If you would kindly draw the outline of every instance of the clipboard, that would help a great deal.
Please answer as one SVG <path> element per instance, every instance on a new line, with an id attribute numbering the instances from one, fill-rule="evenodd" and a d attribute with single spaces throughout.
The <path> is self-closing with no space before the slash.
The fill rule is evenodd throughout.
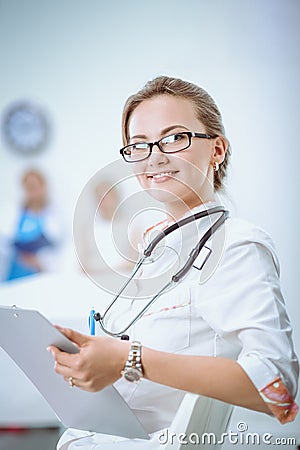
<path id="1" fill-rule="evenodd" d="M 77 388 L 70 388 L 63 378 L 55 373 L 52 355 L 46 350 L 48 346 L 53 345 L 69 353 L 78 353 L 77 347 L 61 333 L 38 311 L 8 306 L 0 306 L 0 345 L 15 362 L 40 392 L 63 424 L 67 427 L 132 438 L 150 439 L 148 435 L 137 418 L 113 385 L 95 393 L 88 392 Z"/>

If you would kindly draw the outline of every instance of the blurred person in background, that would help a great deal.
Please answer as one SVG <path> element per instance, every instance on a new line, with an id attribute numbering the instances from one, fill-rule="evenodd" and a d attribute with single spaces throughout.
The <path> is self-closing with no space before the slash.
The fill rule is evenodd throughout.
<path id="1" fill-rule="evenodd" d="M 98 180 L 91 188 L 91 202 L 90 209 L 86 215 L 81 228 L 80 238 L 77 242 L 77 255 L 83 271 L 92 277 L 99 275 L 101 277 L 112 270 L 123 274 L 129 272 L 133 267 L 138 256 L 137 247 L 139 240 L 139 234 L 143 234 L 136 226 L 129 231 L 130 237 L 128 241 L 128 218 L 124 207 L 122 207 L 122 198 L 120 189 L 107 179 Z"/>
<path id="2" fill-rule="evenodd" d="M 49 199 L 47 182 L 43 174 L 39 170 L 33 169 L 25 171 L 22 176 L 21 182 L 23 193 L 23 199 L 20 205 L 7 212 L 2 218 L 0 225 L 0 231 L 3 263 L 2 266 L 2 281 L 8 281 L 37 274 L 41 272 L 51 271 L 57 268 L 58 258 L 58 253 L 62 239 L 61 222 Z"/>

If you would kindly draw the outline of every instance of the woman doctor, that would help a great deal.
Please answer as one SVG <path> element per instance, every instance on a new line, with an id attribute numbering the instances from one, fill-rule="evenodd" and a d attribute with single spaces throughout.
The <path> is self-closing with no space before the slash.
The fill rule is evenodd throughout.
<path id="1" fill-rule="evenodd" d="M 138 417 L 148 432 L 153 433 L 151 441 L 130 440 L 108 436 L 69 429 L 61 438 L 58 449 L 125 448 L 128 441 L 133 448 L 160 448 L 154 435 L 171 424 L 186 390 L 275 416 L 282 423 L 293 421 L 298 409 L 293 400 L 297 392 L 298 364 L 293 348 L 291 328 L 280 289 L 278 261 L 271 238 L 261 229 L 242 220 L 229 217 L 208 246 L 217 257 L 210 256 L 203 268 L 196 265 L 177 286 L 163 294 L 128 332 L 130 341 L 98 336 L 87 336 L 69 329 L 60 330 L 79 346 L 80 352 L 75 355 L 65 353 L 54 347 L 50 348 L 55 360 L 55 371 L 76 387 L 90 391 L 97 391 L 113 383 Z M 217 192 L 222 188 L 230 153 L 220 113 L 212 98 L 202 88 L 179 79 L 162 76 L 147 83 L 142 90 L 128 98 L 123 113 L 123 133 L 124 147 L 121 152 L 125 161 L 131 163 L 140 184 L 148 193 L 164 204 L 167 220 L 153 225 L 145 232 L 145 247 L 155 233 L 181 218 L 218 205 Z M 175 248 L 183 263 L 192 247 L 193 235 L 203 233 L 203 220 L 196 221 L 196 230 L 187 231 L 177 230 L 166 239 L 165 249 L 157 259 L 143 270 L 144 278 L 159 280 L 168 270 L 168 259 L 172 260 L 173 251 L 167 252 L 170 247 Z M 137 383 L 129 383 L 125 374 L 132 364 L 130 349 L 141 356 L 141 365 L 136 364 L 142 379 Z M 136 299 L 128 309 L 135 308 Z"/>

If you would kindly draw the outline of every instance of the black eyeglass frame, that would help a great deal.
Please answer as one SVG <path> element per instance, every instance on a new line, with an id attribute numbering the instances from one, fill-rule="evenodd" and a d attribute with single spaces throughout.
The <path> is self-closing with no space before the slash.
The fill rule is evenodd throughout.
<path id="1" fill-rule="evenodd" d="M 165 136 L 159 140 L 153 143 L 141 142 L 130 144 L 120 149 L 120 153 L 125 161 L 125 162 L 130 163 L 134 163 L 142 161 L 149 158 L 152 152 L 153 147 L 156 145 L 162 153 L 169 154 L 171 154 L 179 152 L 185 150 L 191 146 L 191 142 L 193 137 L 195 137 L 205 139 L 213 139 L 219 136 L 217 135 L 212 135 L 204 133 L 200 133 L 187 131 L 188 132 L 180 132 L 171 134 L 171 135 Z M 187 135 L 189 139 L 188 145 L 183 148 L 179 150 L 171 151 L 165 151 L 161 146 L 161 141 L 172 135 L 183 135 Z M 136 160 L 129 161 L 125 156 L 124 153 L 125 152 L 127 148 L 131 147 L 138 144 L 147 144 L 149 147 L 149 153 L 146 157 Z"/>

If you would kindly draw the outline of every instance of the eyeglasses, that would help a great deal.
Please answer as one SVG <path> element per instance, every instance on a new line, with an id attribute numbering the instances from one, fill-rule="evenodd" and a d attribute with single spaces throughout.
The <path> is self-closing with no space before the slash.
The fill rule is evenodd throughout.
<path id="1" fill-rule="evenodd" d="M 212 139 L 217 137 L 217 135 L 212 135 L 201 133 L 192 132 L 188 131 L 189 132 L 182 132 L 166 136 L 155 142 L 151 143 L 144 142 L 134 143 L 126 146 L 120 149 L 120 153 L 126 162 L 131 163 L 144 160 L 148 158 L 151 155 L 153 147 L 156 145 L 160 150 L 162 152 L 167 154 L 179 152 L 186 149 L 190 147 L 191 143 L 193 137 L 205 139 Z"/>

